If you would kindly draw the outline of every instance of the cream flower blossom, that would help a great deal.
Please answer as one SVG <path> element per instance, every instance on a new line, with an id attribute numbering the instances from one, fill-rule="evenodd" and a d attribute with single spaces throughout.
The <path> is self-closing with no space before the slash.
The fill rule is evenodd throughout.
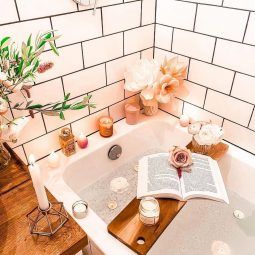
<path id="1" fill-rule="evenodd" d="M 132 92 L 137 92 L 149 87 L 153 88 L 155 86 L 159 73 L 160 68 L 158 63 L 154 60 L 151 60 L 143 59 L 141 60 L 140 60 L 133 66 L 124 74 L 126 82 L 125 83 L 125 89 Z"/>
<path id="2" fill-rule="evenodd" d="M 223 133 L 224 133 L 222 128 L 219 126 L 215 124 L 206 124 L 208 125 L 203 125 L 200 130 L 194 137 L 194 138 L 199 145 L 211 145 L 218 144 L 222 139 Z"/>

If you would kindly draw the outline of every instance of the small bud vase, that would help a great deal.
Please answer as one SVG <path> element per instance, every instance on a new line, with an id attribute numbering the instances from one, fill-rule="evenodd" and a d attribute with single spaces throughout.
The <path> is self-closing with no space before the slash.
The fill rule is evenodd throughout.
<path id="1" fill-rule="evenodd" d="M 11 159 L 11 156 L 7 149 L 3 146 L 5 145 L 0 141 L 0 169 L 3 169 L 8 166 Z"/>
<path id="2" fill-rule="evenodd" d="M 144 108 L 144 114 L 147 116 L 151 116 L 155 115 L 158 111 L 159 105 L 158 106 L 158 101 L 155 99 L 151 100 L 146 101 L 142 100 L 143 110 Z"/>

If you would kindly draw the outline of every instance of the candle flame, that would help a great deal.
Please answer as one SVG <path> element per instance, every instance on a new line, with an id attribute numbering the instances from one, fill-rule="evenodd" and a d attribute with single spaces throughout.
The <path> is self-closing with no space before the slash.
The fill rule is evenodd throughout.
<path id="1" fill-rule="evenodd" d="M 34 165 L 35 163 L 35 156 L 32 154 L 30 154 L 28 160 L 30 165 Z"/>

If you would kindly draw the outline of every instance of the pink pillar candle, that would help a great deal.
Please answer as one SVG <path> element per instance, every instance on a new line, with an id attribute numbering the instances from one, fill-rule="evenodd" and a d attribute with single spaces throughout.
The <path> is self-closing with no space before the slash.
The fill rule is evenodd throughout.
<path id="1" fill-rule="evenodd" d="M 77 138 L 77 142 L 78 146 L 82 149 L 86 148 L 88 144 L 88 140 L 84 133 L 82 131 Z"/>
<path id="2" fill-rule="evenodd" d="M 134 125 L 138 123 L 140 111 L 140 107 L 137 103 L 134 103 L 130 104 L 126 104 L 125 107 L 126 123 L 130 125 Z"/>

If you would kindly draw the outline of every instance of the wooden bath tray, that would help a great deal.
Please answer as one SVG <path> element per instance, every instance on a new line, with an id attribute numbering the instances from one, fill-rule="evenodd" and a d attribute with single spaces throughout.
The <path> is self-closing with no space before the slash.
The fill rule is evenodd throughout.
<path id="1" fill-rule="evenodd" d="M 185 204 L 186 202 L 179 201 L 170 199 L 158 199 L 160 207 L 160 218 L 158 223 L 154 226 L 145 226 L 139 219 L 139 208 L 140 200 L 134 198 L 128 205 L 108 226 L 108 232 L 135 252 L 140 255 L 145 255 L 150 249 L 159 237 L 174 218 Z M 138 244 L 137 241 L 139 239 L 145 240 L 145 244 Z"/>

